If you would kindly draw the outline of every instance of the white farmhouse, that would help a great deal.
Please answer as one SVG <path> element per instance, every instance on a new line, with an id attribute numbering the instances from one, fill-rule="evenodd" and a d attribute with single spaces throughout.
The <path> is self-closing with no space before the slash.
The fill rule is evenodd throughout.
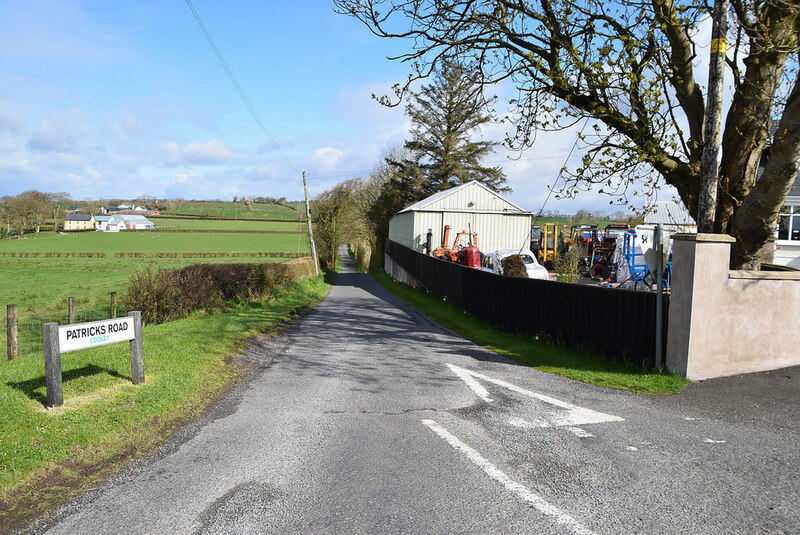
<path id="1" fill-rule="evenodd" d="M 114 216 L 124 223 L 124 230 L 151 230 L 155 228 L 155 224 L 144 216 L 140 215 L 131 215 L 126 214 Z"/>
<path id="2" fill-rule="evenodd" d="M 138 215 L 126 215 L 119 214 L 111 216 L 98 216 L 96 219 L 96 227 L 98 231 L 109 232 L 117 232 L 125 230 L 151 230 L 155 228 L 155 224 L 145 217 Z"/>
<path id="3" fill-rule="evenodd" d="M 479 250 L 486 253 L 501 250 L 525 247 L 529 247 L 532 213 L 511 202 L 476 180 L 462 185 L 437 193 L 402 210 L 391 219 L 389 227 L 389 239 L 420 252 L 425 252 L 428 231 L 432 232 L 432 249 L 442 245 L 444 230 L 447 225 L 451 226 L 450 247 L 458 231 L 476 232 Z"/>

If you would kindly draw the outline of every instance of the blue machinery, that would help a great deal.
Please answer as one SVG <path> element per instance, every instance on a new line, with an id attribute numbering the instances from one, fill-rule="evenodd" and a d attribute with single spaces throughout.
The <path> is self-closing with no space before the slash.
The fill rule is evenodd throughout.
<path id="1" fill-rule="evenodd" d="M 637 237 L 635 229 L 625 231 L 624 236 L 623 253 L 627 262 L 630 274 L 629 281 L 636 283 L 640 281 L 647 282 L 645 279 L 650 273 L 650 269 L 644 259 L 644 254 L 636 251 L 636 241 Z M 672 253 L 670 250 L 664 270 L 664 287 L 669 289 L 671 281 Z M 656 277 L 652 276 L 651 280 Z"/>

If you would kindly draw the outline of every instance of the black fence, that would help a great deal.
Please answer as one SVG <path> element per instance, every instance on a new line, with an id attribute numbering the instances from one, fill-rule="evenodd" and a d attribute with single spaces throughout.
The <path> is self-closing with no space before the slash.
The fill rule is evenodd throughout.
<path id="1" fill-rule="evenodd" d="M 596 286 L 504 277 L 424 255 L 390 240 L 386 248 L 386 253 L 426 288 L 495 327 L 511 332 L 547 336 L 569 347 L 584 349 L 603 355 L 614 360 L 650 367 L 654 366 L 655 354 L 656 294 L 652 293 L 608 288 Z M 663 295 L 663 350 L 666 355 L 667 323 L 669 302 L 668 295 Z"/>

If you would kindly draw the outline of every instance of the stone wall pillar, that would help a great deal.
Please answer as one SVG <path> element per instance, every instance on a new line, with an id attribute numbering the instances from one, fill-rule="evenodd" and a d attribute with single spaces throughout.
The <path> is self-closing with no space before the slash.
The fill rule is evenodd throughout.
<path id="1" fill-rule="evenodd" d="M 730 235 L 701 234 L 677 234 L 672 237 L 673 243 L 672 283 L 669 313 L 669 325 L 666 364 L 671 372 L 693 379 L 702 379 L 708 376 L 705 372 L 708 362 L 718 358 L 719 352 L 727 350 L 726 335 L 727 331 L 722 325 L 726 320 L 725 316 L 727 295 L 726 286 L 728 281 L 731 243 L 735 241 Z"/>

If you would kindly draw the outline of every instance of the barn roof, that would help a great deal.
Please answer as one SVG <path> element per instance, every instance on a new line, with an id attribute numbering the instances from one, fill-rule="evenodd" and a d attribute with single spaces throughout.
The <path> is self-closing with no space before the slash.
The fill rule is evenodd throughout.
<path id="1" fill-rule="evenodd" d="M 497 199 L 502 209 L 492 211 L 505 212 L 512 212 L 526 214 L 532 214 L 518 205 L 506 199 L 490 188 L 482 183 L 477 181 L 472 181 L 467 183 L 442 191 L 419 201 L 403 209 L 399 213 L 415 211 L 438 211 L 447 210 L 470 211 L 478 211 L 466 207 L 454 206 L 450 207 L 446 201 L 451 197 L 456 198 L 462 193 L 467 193 L 470 189 L 483 193 L 481 190 Z"/>
<path id="2" fill-rule="evenodd" d="M 119 214 L 114 216 L 116 220 L 137 224 L 149 224 L 153 225 L 155 224 L 144 216 L 140 215 Z"/>
<path id="3" fill-rule="evenodd" d="M 670 201 L 659 201 L 654 203 L 652 211 L 647 214 L 644 221 L 645 224 L 682 225 L 696 225 L 696 221 L 692 217 L 683 205 Z"/>

